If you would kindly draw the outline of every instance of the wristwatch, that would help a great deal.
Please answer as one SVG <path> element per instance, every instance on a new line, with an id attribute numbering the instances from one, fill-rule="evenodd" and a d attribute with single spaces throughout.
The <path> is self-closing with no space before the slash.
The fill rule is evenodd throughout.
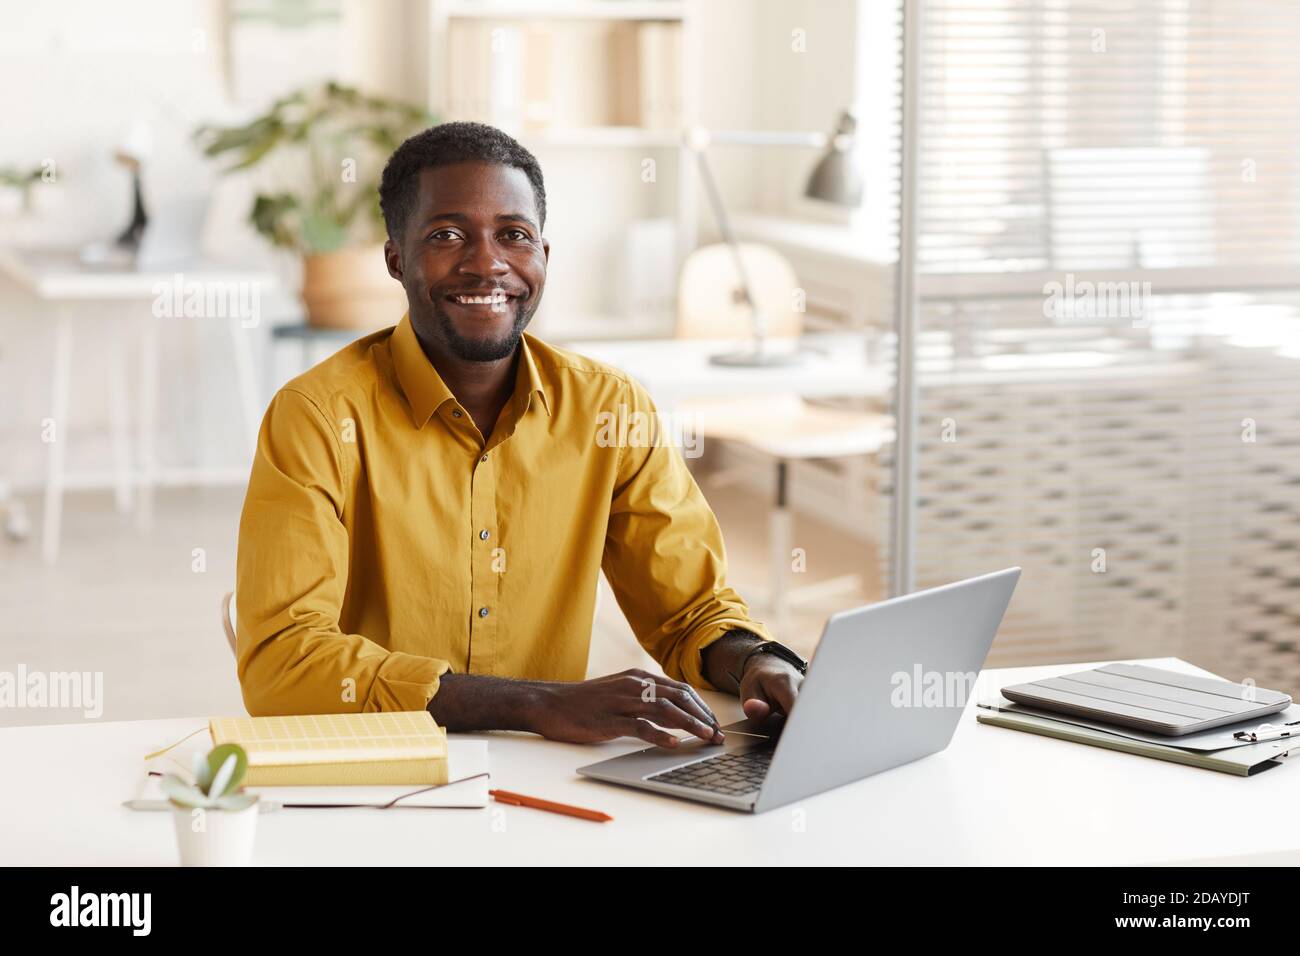
<path id="1" fill-rule="evenodd" d="M 789 648 L 775 641 L 765 641 L 752 648 L 743 661 L 740 673 L 744 674 L 745 669 L 752 658 L 757 655 L 768 654 L 778 658 L 792 665 L 801 674 L 806 674 L 809 665 L 807 660 Z"/>

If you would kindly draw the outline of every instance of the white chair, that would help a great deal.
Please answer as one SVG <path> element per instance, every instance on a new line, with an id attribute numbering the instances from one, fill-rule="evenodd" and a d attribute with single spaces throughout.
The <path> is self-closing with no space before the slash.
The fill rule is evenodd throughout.
<path id="1" fill-rule="evenodd" d="M 232 654 L 236 653 L 236 610 L 235 595 L 233 591 L 225 593 L 221 602 L 221 623 Z"/>
<path id="2" fill-rule="evenodd" d="M 840 459 L 874 455 L 895 437 L 890 416 L 810 404 L 796 394 L 777 394 L 693 400 L 679 404 L 676 410 L 691 418 L 702 437 L 737 443 L 774 460 L 776 488 L 770 519 L 770 591 L 766 602 L 774 627 L 784 625 L 790 603 L 822 598 L 861 587 L 861 575 L 848 575 L 794 590 L 788 587 L 793 545 L 793 516 L 789 495 L 789 463 L 808 459 Z M 678 285 L 678 338 L 745 338 L 752 325 L 730 248 L 720 244 L 697 249 L 684 263 Z M 767 314 L 769 338 L 796 338 L 802 333 L 802 314 L 794 307 L 798 281 L 788 261 L 772 248 L 753 244 L 740 244 L 741 255 L 758 305 Z"/>
<path id="3" fill-rule="evenodd" d="M 678 280 L 676 336 L 680 338 L 732 339 L 747 336 L 751 329 L 751 316 L 736 269 L 734 254 L 726 244 L 702 246 L 690 254 L 684 263 Z M 768 337 L 775 339 L 797 338 L 802 332 L 802 315 L 795 309 L 794 296 L 799 284 L 793 269 L 783 256 L 772 248 L 758 244 L 740 243 L 739 249 L 756 301 L 768 319 Z"/>
<path id="4" fill-rule="evenodd" d="M 31 535 L 31 525 L 27 513 L 21 501 L 12 496 L 9 485 L 0 478 L 0 523 L 6 536 L 16 542 L 24 541 Z"/>

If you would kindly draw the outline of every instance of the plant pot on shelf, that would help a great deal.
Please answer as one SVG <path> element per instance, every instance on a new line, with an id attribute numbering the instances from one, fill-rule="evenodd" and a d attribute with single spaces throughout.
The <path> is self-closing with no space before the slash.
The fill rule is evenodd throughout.
<path id="1" fill-rule="evenodd" d="M 307 324 L 320 328 L 372 331 L 396 324 L 408 308 L 404 287 L 388 273 L 381 244 L 304 256 L 302 299 L 307 311 Z"/>
<path id="2" fill-rule="evenodd" d="M 243 810 L 227 810 L 215 808 L 198 809 L 173 805 L 172 810 L 181 866 L 194 867 L 249 866 L 252 860 L 257 821 L 260 811 L 259 805 L 255 803 Z"/>

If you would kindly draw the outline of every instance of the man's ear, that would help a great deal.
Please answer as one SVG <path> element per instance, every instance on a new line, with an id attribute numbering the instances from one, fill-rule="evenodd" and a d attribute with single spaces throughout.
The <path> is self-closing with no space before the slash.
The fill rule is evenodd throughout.
<path id="1" fill-rule="evenodd" d="M 403 271 L 400 250 L 395 242 L 390 238 L 385 241 L 384 248 L 385 261 L 389 274 L 399 282 L 403 282 Z"/>
<path id="2" fill-rule="evenodd" d="M 542 243 L 544 254 L 544 259 L 549 266 L 549 259 L 550 245 L 547 239 L 543 238 Z"/>

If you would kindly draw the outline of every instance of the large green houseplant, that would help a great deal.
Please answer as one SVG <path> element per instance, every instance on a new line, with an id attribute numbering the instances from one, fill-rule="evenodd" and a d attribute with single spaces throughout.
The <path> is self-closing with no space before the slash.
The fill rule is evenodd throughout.
<path id="1" fill-rule="evenodd" d="M 303 257 L 303 297 L 310 323 L 328 327 L 370 328 L 394 323 L 406 306 L 402 288 L 386 272 L 381 248 L 385 236 L 377 189 L 384 161 L 406 137 L 432 124 L 433 118 L 423 109 L 331 82 L 294 92 L 274 102 L 266 112 L 241 127 L 203 126 L 195 134 L 207 157 L 232 157 L 226 173 L 268 166 L 273 187 L 256 195 L 248 217 L 255 229 L 277 247 L 295 251 Z"/>

